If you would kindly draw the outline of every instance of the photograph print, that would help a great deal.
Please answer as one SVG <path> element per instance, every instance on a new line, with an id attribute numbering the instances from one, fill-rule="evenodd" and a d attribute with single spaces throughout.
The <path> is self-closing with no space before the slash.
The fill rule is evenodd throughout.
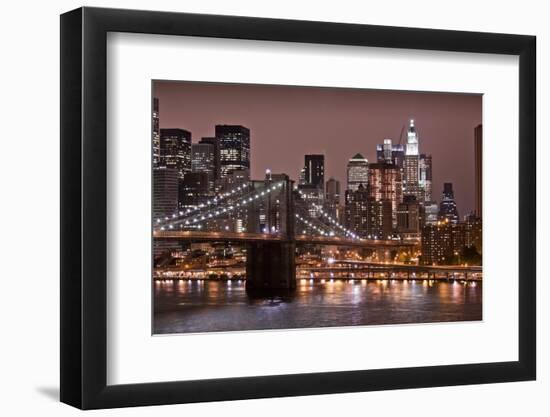
<path id="1" fill-rule="evenodd" d="M 156 80 L 152 82 L 152 247 L 153 335 L 215 332 L 476 321 L 482 320 L 482 94 L 451 93 Z"/>

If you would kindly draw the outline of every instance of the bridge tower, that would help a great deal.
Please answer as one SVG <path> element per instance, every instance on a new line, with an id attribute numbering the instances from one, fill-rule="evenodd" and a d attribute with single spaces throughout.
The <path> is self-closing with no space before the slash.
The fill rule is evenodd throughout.
<path id="1" fill-rule="evenodd" d="M 296 289 L 296 278 L 295 255 L 296 246 L 295 235 L 295 218 L 293 192 L 293 181 L 286 175 L 273 175 L 269 174 L 266 178 L 266 187 L 276 183 L 284 184 L 276 193 L 272 193 L 266 198 L 278 200 L 279 214 L 279 229 L 277 233 L 281 240 L 277 241 L 251 242 L 247 243 L 246 288 L 248 292 L 268 294 L 279 291 L 290 291 Z"/>

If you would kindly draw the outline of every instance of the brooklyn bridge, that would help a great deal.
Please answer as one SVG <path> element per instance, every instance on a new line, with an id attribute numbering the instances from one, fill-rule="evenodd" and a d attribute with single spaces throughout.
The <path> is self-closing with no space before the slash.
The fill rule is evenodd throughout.
<path id="1" fill-rule="evenodd" d="M 377 236 L 364 237 L 340 223 L 337 218 L 314 202 L 310 202 L 294 185 L 286 175 L 280 175 L 275 178 L 269 176 L 264 180 L 245 183 L 195 206 L 155 220 L 153 234 L 155 241 L 200 242 L 220 242 L 240 244 L 246 248 L 246 288 L 252 290 L 282 290 L 296 288 L 296 247 L 308 245 L 342 247 L 357 249 L 366 249 L 375 254 L 377 260 L 387 264 L 393 260 L 391 254 L 418 249 L 418 242 L 404 240 L 390 236 L 384 239 Z M 407 272 L 409 276 L 416 271 L 435 277 L 441 271 L 448 277 L 450 273 L 462 272 L 467 279 L 469 269 L 461 267 L 440 270 L 411 265 L 382 265 L 368 270 Z M 246 219 L 246 231 L 232 230 L 227 226 L 227 219 L 233 222 Z"/>

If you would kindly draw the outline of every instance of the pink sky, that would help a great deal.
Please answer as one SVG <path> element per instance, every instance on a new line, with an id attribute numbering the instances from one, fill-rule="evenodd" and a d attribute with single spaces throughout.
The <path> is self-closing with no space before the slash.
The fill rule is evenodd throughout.
<path id="1" fill-rule="evenodd" d="M 153 83 L 153 96 L 160 98 L 160 128 L 182 128 L 191 132 L 193 142 L 198 142 L 201 137 L 213 136 L 215 124 L 241 124 L 251 129 L 251 173 L 253 179 L 262 179 L 267 168 L 276 173 L 286 172 L 295 180 L 304 162 L 304 153 L 325 153 L 325 180 L 332 176 L 341 181 L 342 194 L 345 187 L 347 161 L 359 151 L 371 162 L 376 162 L 376 145 L 389 137 L 397 144 L 403 127 L 414 117 L 420 139 L 420 152 L 433 155 L 433 198 L 439 202 L 444 182 L 452 182 L 460 216 L 474 209 L 474 129 L 482 120 L 482 95 L 464 94 L 407 92 L 375 90 L 258 85 L 162 81 Z M 405 133 L 402 143 L 407 142 Z"/>

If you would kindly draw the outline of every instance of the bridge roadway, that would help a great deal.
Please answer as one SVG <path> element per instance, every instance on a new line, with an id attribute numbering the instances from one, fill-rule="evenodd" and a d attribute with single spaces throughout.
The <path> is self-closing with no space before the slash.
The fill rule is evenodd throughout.
<path id="1" fill-rule="evenodd" d="M 155 230 L 152 237 L 159 239 L 176 240 L 191 240 L 201 242 L 227 241 L 244 243 L 249 242 L 283 242 L 287 241 L 286 236 L 281 234 L 261 233 L 231 232 L 207 232 L 187 231 L 167 230 L 163 231 Z M 331 237 L 302 235 L 296 235 L 295 240 L 296 243 L 323 245 L 329 245 L 368 248 L 411 248 L 417 245 L 415 243 L 407 242 L 403 242 L 398 240 L 348 239 L 336 236 Z"/>
<path id="2" fill-rule="evenodd" d="M 482 273 L 482 266 L 441 265 L 417 265 L 394 263 L 366 262 L 356 261 L 344 261 L 337 261 L 334 265 L 326 267 L 311 267 L 304 264 L 298 265 L 298 268 L 314 272 L 335 272 L 372 271 L 410 272 L 429 273 L 427 272 L 444 273 Z M 339 265 L 347 265 L 345 266 L 337 266 Z"/>

